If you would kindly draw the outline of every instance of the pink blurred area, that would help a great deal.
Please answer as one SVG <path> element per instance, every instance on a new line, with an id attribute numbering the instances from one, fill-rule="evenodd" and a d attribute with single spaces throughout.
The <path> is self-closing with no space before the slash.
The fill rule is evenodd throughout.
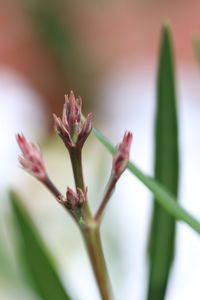
<path id="1" fill-rule="evenodd" d="M 62 78 L 62 73 L 59 68 L 57 63 L 49 53 L 47 48 L 42 44 L 34 29 L 33 23 L 25 8 L 23 1 L 13 0 L 6 1 L 1 1 L 0 18 L 0 67 L 7 68 L 14 71 L 24 78 L 29 84 L 43 96 L 42 99 L 47 101 L 54 111 L 56 109 L 57 98 L 63 101 L 63 95 L 65 90 L 64 81 Z"/>
<path id="2" fill-rule="evenodd" d="M 169 20 L 172 28 L 177 60 L 191 63 L 194 58 L 192 40 L 193 36 L 199 33 L 200 23 L 199 13 L 200 7 L 200 2 L 196 0 L 186 1 L 135 1 L 119 0 L 117 1 L 110 1 L 94 2 L 86 1 L 82 2 L 76 1 L 73 3 L 65 5 L 61 4 L 60 17 L 63 21 L 66 19 L 71 25 L 75 36 L 86 50 L 91 63 L 95 65 L 96 72 L 102 74 L 109 71 L 114 66 L 123 62 L 129 63 L 133 65 L 141 62 L 154 60 L 158 50 L 158 45 L 161 25 L 164 20 Z M 63 95 L 64 81 L 62 77 L 62 73 L 52 56 L 48 54 L 48 49 L 41 43 L 33 27 L 33 23 L 25 8 L 25 1 L 13 0 L 1 1 L 0 20 L 0 64 L 8 66 L 18 71 L 31 81 L 33 85 L 45 95 L 53 105 L 53 97 L 56 95 Z"/>
<path id="3" fill-rule="evenodd" d="M 155 57 L 158 52 L 158 45 L 161 26 L 166 19 L 171 25 L 175 44 L 176 56 L 179 61 L 191 62 L 194 58 L 192 40 L 194 34 L 199 33 L 200 27 L 200 20 L 199 16 L 200 4 L 199 0 L 187 1 L 125 1 L 105 1 L 101 4 L 85 5 L 85 3 L 78 7 L 78 14 L 75 13 L 76 18 L 74 24 L 90 54 L 98 63 L 98 67 L 107 70 L 113 66 L 123 61 L 133 64 L 137 64 L 146 60 L 155 60 Z"/>

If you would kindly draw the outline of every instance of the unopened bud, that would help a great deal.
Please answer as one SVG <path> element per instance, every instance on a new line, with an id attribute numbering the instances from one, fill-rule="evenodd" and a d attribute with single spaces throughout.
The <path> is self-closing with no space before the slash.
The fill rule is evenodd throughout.
<path id="1" fill-rule="evenodd" d="M 24 136 L 24 135 L 17 134 L 16 138 L 19 146 L 22 152 L 22 156 L 19 156 L 19 161 L 22 166 L 25 170 L 29 172 L 37 178 L 42 181 L 46 179 L 46 173 L 44 164 L 41 152 L 40 151 L 34 144 L 30 143 L 28 143 Z"/>
<path id="2" fill-rule="evenodd" d="M 86 186 L 85 191 L 81 190 L 83 189 L 77 188 L 78 199 L 79 197 L 78 205 L 80 208 L 83 207 L 84 204 L 86 200 L 87 194 L 87 188 Z"/>
<path id="3" fill-rule="evenodd" d="M 68 149 L 72 148 L 73 147 L 77 147 L 82 148 L 83 145 L 88 136 L 91 131 L 92 127 L 91 124 L 92 114 L 90 113 L 84 121 L 81 119 L 82 111 L 82 101 L 80 97 L 76 98 L 74 94 L 71 90 L 70 94 L 65 96 L 65 103 L 63 108 L 62 119 L 57 117 L 54 113 L 53 117 L 54 117 L 55 128 L 57 132 L 60 136 Z"/>
<path id="4" fill-rule="evenodd" d="M 125 132 L 123 139 L 123 140 L 119 145 L 117 149 L 117 151 L 113 158 L 113 164 L 112 171 L 112 175 L 117 179 L 119 178 L 126 168 L 129 160 L 129 156 L 130 148 L 132 140 L 132 133 L 128 132 L 129 133 Z"/>
<path id="5" fill-rule="evenodd" d="M 68 187 L 67 189 L 66 198 L 66 206 L 67 208 L 72 210 L 80 208 L 82 208 L 86 199 L 87 188 L 84 192 L 82 189 L 78 188 L 77 189 L 77 193 L 72 190 L 72 189 Z"/>
<path id="6" fill-rule="evenodd" d="M 78 200 L 78 196 L 73 190 L 68 187 L 67 189 L 66 198 L 67 199 L 66 204 L 67 208 L 72 209 L 70 210 L 74 210 L 76 208 Z"/>

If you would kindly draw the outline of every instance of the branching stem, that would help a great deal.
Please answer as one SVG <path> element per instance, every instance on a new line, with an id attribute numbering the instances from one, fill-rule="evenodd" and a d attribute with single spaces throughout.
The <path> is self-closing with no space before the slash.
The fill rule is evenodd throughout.
<path id="1" fill-rule="evenodd" d="M 109 279 L 105 261 L 101 243 L 99 229 L 99 225 L 94 219 L 91 214 L 90 209 L 88 205 L 88 201 L 86 201 L 83 207 L 84 225 L 79 224 L 85 243 L 94 273 L 99 289 L 102 299 L 103 300 L 111 300 L 111 291 Z M 81 149 L 77 147 L 69 149 L 72 166 L 76 187 L 76 189 L 81 188 L 84 192 L 85 188 L 83 176 L 82 164 Z"/>
<path id="2" fill-rule="evenodd" d="M 101 203 L 98 209 L 94 218 L 94 220 L 98 223 L 100 223 L 101 219 L 103 215 L 104 210 L 114 190 L 116 184 L 116 180 L 111 174 L 111 177 L 108 184 L 107 188 L 105 192 L 105 194 Z"/>

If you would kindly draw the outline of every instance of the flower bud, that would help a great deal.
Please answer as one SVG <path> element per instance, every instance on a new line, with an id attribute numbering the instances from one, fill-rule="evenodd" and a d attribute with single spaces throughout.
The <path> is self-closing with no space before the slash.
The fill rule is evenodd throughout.
<path id="1" fill-rule="evenodd" d="M 79 200 L 78 197 L 78 196 L 73 190 L 68 187 L 67 190 L 66 197 L 67 201 L 66 199 L 66 205 L 68 209 L 70 209 L 74 210 L 76 208 L 78 200 Z"/>
<path id="2" fill-rule="evenodd" d="M 66 198 L 66 207 L 71 210 L 78 209 L 82 208 L 86 199 L 87 189 L 83 192 L 83 190 L 79 188 L 77 188 L 77 193 L 73 191 L 73 190 L 68 187 L 67 189 Z"/>
<path id="3" fill-rule="evenodd" d="M 92 127 L 91 124 L 92 114 L 90 113 L 85 120 L 86 121 L 82 121 L 81 117 L 82 113 L 82 101 L 80 97 L 76 98 L 75 97 L 73 92 L 71 90 L 70 94 L 65 96 L 65 103 L 63 108 L 62 119 L 58 117 L 54 114 L 53 116 L 54 118 L 55 128 L 57 132 L 62 139 L 68 149 L 72 148 L 73 147 L 77 147 L 82 148 L 83 145 L 88 136 L 91 131 Z"/>
<path id="4" fill-rule="evenodd" d="M 19 161 L 22 166 L 25 170 L 29 172 L 37 178 L 42 181 L 46 178 L 46 173 L 44 164 L 41 152 L 40 151 L 34 144 L 30 143 L 28 143 L 24 136 L 24 135 L 17 134 L 16 138 L 19 146 L 22 152 L 22 156 L 19 156 Z"/>
<path id="5" fill-rule="evenodd" d="M 115 179 L 118 179 L 124 171 L 126 168 L 129 160 L 129 156 L 130 148 L 132 140 L 132 133 L 128 132 L 129 133 L 125 132 L 123 139 L 123 140 L 119 145 L 117 149 L 117 151 L 113 158 L 112 177 L 113 175 Z"/>

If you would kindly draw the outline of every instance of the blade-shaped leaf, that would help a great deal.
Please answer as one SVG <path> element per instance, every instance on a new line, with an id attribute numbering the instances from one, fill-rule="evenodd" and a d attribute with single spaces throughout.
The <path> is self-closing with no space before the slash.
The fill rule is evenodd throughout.
<path id="1" fill-rule="evenodd" d="M 133 174 L 152 192 L 154 196 L 156 201 L 172 216 L 177 220 L 183 221 L 196 231 L 199 235 L 200 233 L 200 222 L 189 213 L 181 206 L 176 202 L 176 197 L 171 194 L 163 185 L 159 183 L 154 179 L 149 176 L 144 174 L 135 164 L 130 161 L 129 160 L 128 167 L 129 171 Z M 105 147 L 112 154 L 114 154 L 116 149 L 97 129 L 93 128 L 93 133 L 96 137 Z"/>
<path id="2" fill-rule="evenodd" d="M 17 227 L 20 234 L 20 238 L 19 241 L 20 245 L 20 249 L 24 255 L 25 264 L 27 269 L 30 274 L 31 279 L 36 293 L 40 299 L 47 300 L 69 300 L 71 299 L 65 290 L 54 267 L 52 262 L 47 253 L 47 251 L 32 221 L 19 200 L 18 196 L 12 190 L 9 195 L 12 207 L 12 209 L 16 222 Z"/>
<path id="3" fill-rule="evenodd" d="M 0 282 L 5 280 L 10 282 L 13 280 L 15 280 L 16 273 L 11 261 L 10 256 L 10 252 L 8 256 L 8 251 L 5 239 L 2 236 L 2 232 L 0 232 Z"/>
<path id="4" fill-rule="evenodd" d="M 166 187 L 171 193 L 177 197 L 178 191 L 179 157 L 178 159 L 178 132 L 176 106 L 176 98 L 174 74 L 174 67 L 171 38 L 168 26 L 164 25 L 162 32 L 162 36 L 159 62 L 157 80 L 157 101 L 155 127 L 155 179 Z M 149 242 L 149 282 L 147 300 L 163 300 L 165 296 L 170 270 L 174 255 L 175 235 L 175 220 L 162 208 L 158 202 L 154 201 Z"/>
<path id="5" fill-rule="evenodd" d="M 198 38 L 194 40 L 194 45 L 196 57 L 198 64 L 199 68 L 200 66 L 200 39 Z"/>

